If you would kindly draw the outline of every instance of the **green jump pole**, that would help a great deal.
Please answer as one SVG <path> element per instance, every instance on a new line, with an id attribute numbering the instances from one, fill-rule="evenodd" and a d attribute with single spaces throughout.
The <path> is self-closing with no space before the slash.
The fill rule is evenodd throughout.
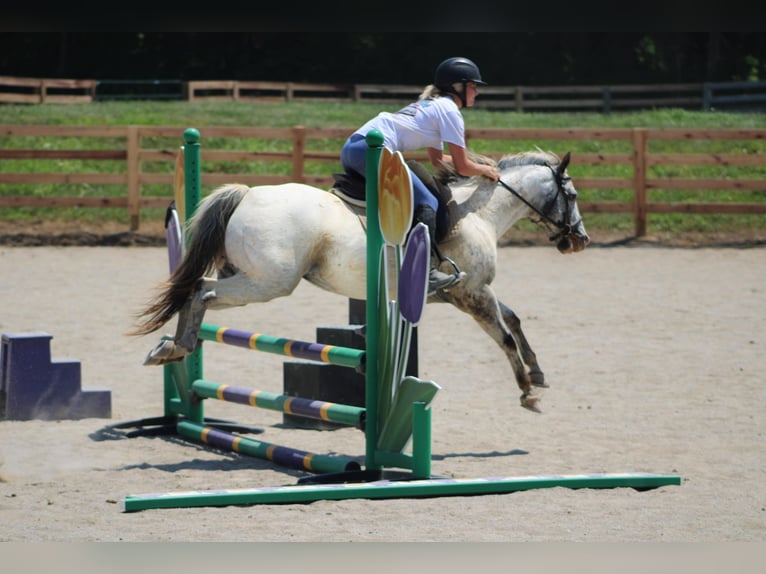
<path id="1" fill-rule="evenodd" d="M 412 497 L 433 497 L 502 494 L 513 492 L 558 487 L 574 489 L 606 489 L 628 487 L 640 490 L 647 490 L 669 485 L 680 485 L 680 477 L 673 475 L 637 474 L 603 474 L 536 476 L 501 478 L 471 479 L 435 479 L 404 481 L 391 481 L 385 480 L 368 483 L 305 485 L 243 489 L 199 491 L 137 495 L 125 497 L 122 511 L 129 512 L 151 509 L 183 508 L 192 507 L 266 504 L 304 503 L 322 500 L 377 499 Z"/>

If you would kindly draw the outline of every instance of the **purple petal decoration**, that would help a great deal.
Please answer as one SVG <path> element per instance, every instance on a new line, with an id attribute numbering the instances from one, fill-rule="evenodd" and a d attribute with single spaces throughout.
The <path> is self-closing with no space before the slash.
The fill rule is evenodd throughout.
<path id="1" fill-rule="evenodd" d="M 413 229 L 409 236 L 400 272 L 398 289 L 399 293 L 400 311 L 403 317 L 416 327 L 421 318 L 427 296 L 429 264 L 430 264 L 430 241 L 427 227 L 419 222 Z"/>

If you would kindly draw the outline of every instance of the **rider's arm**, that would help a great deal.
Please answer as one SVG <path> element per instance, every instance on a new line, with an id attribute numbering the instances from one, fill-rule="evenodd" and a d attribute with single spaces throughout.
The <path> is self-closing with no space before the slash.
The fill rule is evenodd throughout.
<path id="1" fill-rule="evenodd" d="M 452 159 L 450 156 L 443 153 L 443 150 L 435 148 L 427 147 L 427 152 L 431 163 L 434 168 L 441 168 L 440 163 L 452 163 Z"/>
<path id="2" fill-rule="evenodd" d="M 459 174 L 465 176 L 481 175 L 493 181 L 497 181 L 499 178 L 498 170 L 493 166 L 476 163 L 469 158 L 465 148 L 459 146 L 448 142 L 451 158 L 451 163 Z M 444 155 L 444 161 L 450 156 Z M 429 156 L 431 156 L 431 151 L 429 148 Z"/>

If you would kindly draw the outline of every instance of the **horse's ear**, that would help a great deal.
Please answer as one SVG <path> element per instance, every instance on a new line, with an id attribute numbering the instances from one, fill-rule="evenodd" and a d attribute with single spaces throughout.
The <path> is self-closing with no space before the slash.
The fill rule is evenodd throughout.
<path id="1" fill-rule="evenodd" d="M 559 175 L 563 175 L 570 161 L 571 157 L 571 152 L 567 152 L 559 164 L 557 168 L 557 172 Z"/>

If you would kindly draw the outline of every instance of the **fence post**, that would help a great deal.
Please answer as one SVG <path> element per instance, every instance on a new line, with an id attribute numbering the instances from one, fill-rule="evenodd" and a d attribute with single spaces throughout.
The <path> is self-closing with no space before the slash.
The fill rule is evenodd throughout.
<path id="1" fill-rule="evenodd" d="M 634 170 L 634 201 L 635 233 L 638 238 L 647 234 L 647 216 L 648 212 L 647 203 L 647 164 L 648 142 L 648 132 L 647 128 L 633 128 L 633 140 L 634 152 L 633 156 Z"/>
<path id="2" fill-rule="evenodd" d="M 611 111 L 611 90 L 610 86 L 604 86 L 603 91 L 603 99 L 604 103 L 603 108 L 603 113 L 608 115 Z"/>
<path id="3" fill-rule="evenodd" d="M 141 197 L 140 182 L 140 168 L 139 153 L 140 149 L 139 126 L 131 125 L 127 127 L 126 157 L 127 169 L 127 206 L 130 223 L 130 231 L 138 231 L 140 224 L 140 201 Z"/>
<path id="4" fill-rule="evenodd" d="M 293 177 L 293 181 L 303 183 L 305 182 L 305 152 L 306 130 L 305 126 L 296 126 L 292 128 L 293 136 L 292 169 Z"/>

